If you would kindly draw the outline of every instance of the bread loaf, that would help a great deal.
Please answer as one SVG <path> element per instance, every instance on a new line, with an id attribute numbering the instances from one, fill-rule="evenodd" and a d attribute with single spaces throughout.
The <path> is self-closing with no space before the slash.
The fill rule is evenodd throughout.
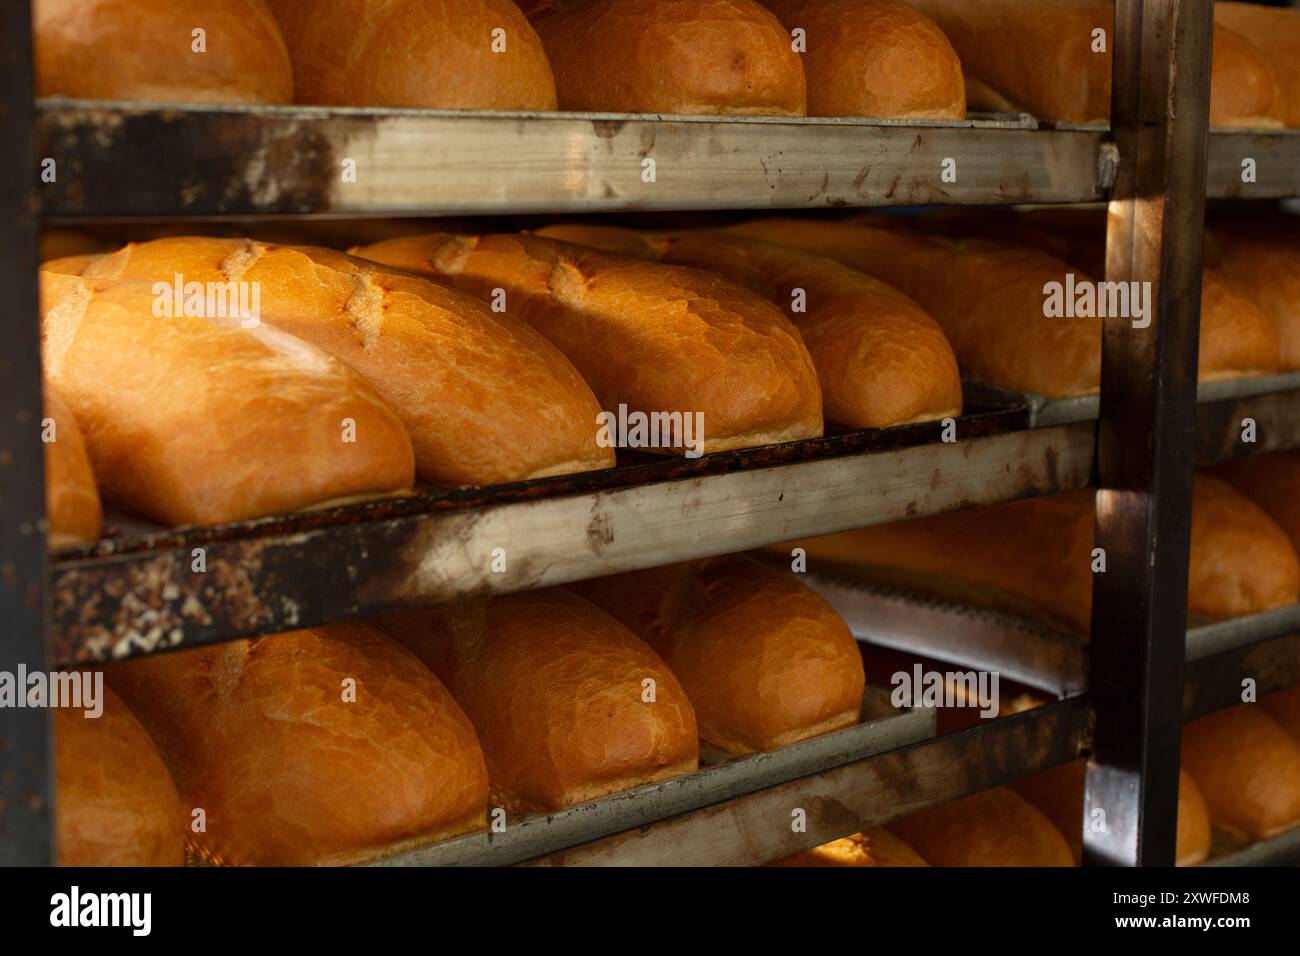
<path id="1" fill-rule="evenodd" d="M 909 845 L 886 829 L 878 828 L 834 841 L 772 862 L 768 866 L 789 867 L 923 867 L 928 865 Z"/>
<path id="2" fill-rule="evenodd" d="M 802 56 L 807 84 L 808 114 L 812 116 L 860 116 L 902 119 L 964 119 L 966 112 L 965 86 L 957 53 L 937 25 L 901 0 L 762 0 L 789 31 L 804 30 L 805 49 Z"/>
<path id="3" fill-rule="evenodd" d="M 955 47 L 965 71 L 970 109 L 1028 111 L 1040 119 L 1087 123 L 1109 120 L 1115 11 L 1113 0 L 936 0 L 911 0 L 911 5 L 937 22 Z M 1211 81 L 1211 123 L 1216 126 L 1275 126 L 1280 125 L 1277 84 L 1265 58 L 1245 38 L 1226 29 L 1216 27 L 1213 38 L 1214 58 Z"/>
<path id="4" fill-rule="evenodd" d="M 1182 764 L 1193 777 L 1205 799 L 1213 826 L 1234 837 L 1254 840 L 1267 839 L 1300 823 L 1300 743 L 1294 739 L 1257 704 L 1244 704 L 1186 723 L 1182 737 Z"/>
<path id="5" fill-rule="evenodd" d="M 1215 477 L 1226 482 L 1261 508 L 1290 538 L 1294 547 L 1300 550 L 1300 497 L 1296 494 L 1300 486 L 1300 451 L 1291 450 L 1222 463 L 1207 471 Z"/>
<path id="6" fill-rule="evenodd" d="M 459 109 L 521 110 L 552 110 L 556 108 L 555 82 L 549 62 L 536 35 L 512 0 L 295 0 L 269 0 L 291 54 L 297 102 L 310 104 Z"/>
<path id="7" fill-rule="evenodd" d="M 1205 254 L 1208 271 L 1213 268 L 1247 294 L 1271 320 L 1279 338 L 1280 369 L 1284 371 L 1300 370 L 1300 217 L 1284 215 L 1269 218 L 1258 213 L 1214 222 L 1208 230 Z"/>
<path id="8" fill-rule="evenodd" d="M 761 219 L 738 224 L 727 231 L 771 241 L 837 260 L 876 277 L 912 297 L 936 319 L 952 345 L 960 365 L 979 381 L 1060 398 L 1095 392 L 1099 386 L 1101 321 L 1087 318 L 1051 318 L 1044 315 L 1045 285 L 1076 271 L 1053 256 L 1032 249 L 984 240 L 951 240 L 920 234 L 900 226 L 790 219 Z"/>
<path id="9" fill-rule="evenodd" d="M 561 109 L 582 111 L 678 114 L 804 115 L 806 111 L 805 77 L 799 55 L 793 49 L 791 38 L 777 19 L 754 0 L 524 0 L 521 4 L 540 37 L 553 65 Z"/>
<path id="10" fill-rule="evenodd" d="M 45 418 L 51 440 L 45 443 L 44 451 L 47 519 L 49 543 L 53 547 L 99 539 L 102 528 L 102 510 L 97 488 L 81 432 L 74 417 L 54 387 L 47 386 L 45 390 Z"/>
<path id="11" fill-rule="evenodd" d="M 1078 286 L 1094 281 L 1079 264 L 1027 245 L 996 238 L 950 238 L 905 227 L 896 217 L 874 216 L 847 222 L 783 219 L 757 220 L 733 226 L 728 230 L 830 257 L 879 278 L 914 298 L 937 320 L 952 344 L 960 364 L 975 378 L 986 383 L 1062 398 L 1096 392 L 1100 384 L 1101 318 L 1045 315 L 1049 284 L 1063 287 L 1070 275 Z M 1278 339 L 1266 316 L 1239 290 L 1207 274 L 1202 293 L 1204 318 L 1199 360 L 1199 377 L 1208 380 L 1276 372 L 1279 359 Z M 1065 241 L 1056 244 L 1038 243 L 1039 247 L 1074 254 L 1079 244 Z M 1104 251 L 1104 234 L 1097 234 L 1097 248 Z"/>
<path id="12" fill-rule="evenodd" d="M 1285 326 L 1264 312 L 1262 298 L 1252 285 L 1227 272 L 1208 249 L 1202 280 L 1198 378 L 1203 382 L 1253 375 L 1275 374 L 1283 368 L 1282 341 Z M 918 218 L 928 230 L 952 236 L 991 238 L 1043 249 L 1092 277 L 1105 274 L 1107 215 L 1105 209 L 1044 207 L 1015 214 L 966 214 L 969 210 L 953 210 Z M 1260 283 L 1269 292 L 1285 287 L 1285 278 Z M 1297 345 L 1300 349 L 1300 330 L 1296 330 Z"/>
<path id="13" fill-rule="evenodd" d="M 974 586 L 985 594 L 962 593 L 965 598 L 1024 612 L 1026 605 L 1081 636 L 1089 633 L 1095 544 L 1094 489 L 1093 488 L 878 526 L 796 543 L 806 549 L 811 570 L 824 560 L 895 568 Z M 1193 497 L 1188 612 L 1215 618 L 1254 613 L 1295 602 L 1300 595 L 1300 563 L 1285 533 L 1259 508 L 1225 484 L 1209 476 L 1197 476 Z"/>
<path id="14" fill-rule="evenodd" d="M 85 709 L 60 707 L 54 710 L 56 808 L 56 835 L 59 865 L 75 867 L 126 866 L 182 866 L 185 861 L 184 845 L 188 821 L 174 784 L 152 740 L 124 703 L 106 687 L 102 690 L 102 714 L 87 717 Z"/>
<path id="15" fill-rule="evenodd" d="M 190 849 L 209 862 L 233 865 L 325 865 L 355 863 L 379 853 L 485 827 L 488 777 L 471 724 L 448 692 L 418 660 L 368 625 L 355 622 L 144 657 L 109 666 L 108 682 L 125 699 L 155 739 L 175 779 L 186 808 L 203 809 L 206 830 L 189 833 Z"/>
<path id="16" fill-rule="evenodd" d="M 208 0 L 201 4 L 179 4 L 171 0 L 35 0 L 33 7 L 37 95 L 86 99 L 228 104 L 289 103 L 293 101 L 293 74 L 285 44 L 264 0 Z"/>
<path id="17" fill-rule="evenodd" d="M 814 365 L 795 327 L 771 303 L 716 276 L 693 269 L 631 260 L 536 236 L 494 235 L 476 237 L 435 234 L 378 243 L 353 252 L 388 265 L 443 279 L 478 296 L 504 301 L 506 313 L 533 326 L 568 356 L 593 389 L 602 409 L 613 415 L 624 404 L 629 412 L 658 417 L 680 413 L 682 421 L 702 420 L 704 453 L 818 436 L 822 431 L 822 399 Z M 674 425 L 671 439 L 649 444 L 646 450 L 680 454 L 691 450 Z"/>
<path id="18" fill-rule="evenodd" d="M 409 488 L 413 478 L 412 446 L 400 421 L 365 382 L 342 363 L 302 341 L 268 326 L 244 329 L 237 318 L 156 317 L 158 300 L 147 282 L 107 282 L 47 272 L 41 274 L 45 373 L 77 419 L 101 494 L 139 515 L 172 525 L 230 522 Z"/>
<path id="19" fill-rule="evenodd" d="M 1102 822 L 1102 818 L 1085 817 L 1084 808 L 1086 761 L 1077 760 L 1017 781 L 1011 787 L 1048 817 L 1064 836 L 1077 865 L 1082 860 L 1082 830 L 1086 826 Z M 1179 775 L 1176 845 L 1176 866 L 1198 866 L 1208 857 L 1211 841 L 1211 826 L 1203 797 L 1188 773 L 1184 770 Z"/>
<path id="20" fill-rule="evenodd" d="M 1012 790 L 1003 787 L 992 789 L 920 811 L 892 822 L 888 828 L 901 838 L 932 866 L 955 867 L 1000 866 L 1068 867 L 1074 863 L 1066 840 L 1048 818 Z"/>
<path id="21" fill-rule="evenodd" d="M 799 331 L 815 365 L 821 385 L 826 419 L 849 428 L 877 428 L 960 415 L 961 384 L 955 356 L 937 323 L 909 298 L 870 276 L 835 261 L 760 240 L 714 232 L 648 234 L 606 226 L 560 225 L 539 230 L 538 235 L 589 245 L 611 253 L 706 269 L 780 304 Z"/>
<path id="22" fill-rule="evenodd" d="M 1249 3 L 1219 0 L 1214 4 L 1215 23 L 1243 37 L 1256 48 L 1272 69 L 1278 88 L 1279 112 L 1287 127 L 1300 128 L 1300 58 L 1296 55 L 1300 49 L 1300 11 Z"/>
<path id="23" fill-rule="evenodd" d="M 694 708 L 702 742 L 725 753 L 740 754 L 772 749 L 858 723 L 865 679 L 855 640 L 840 616 L 815 592 L 791 573 L 767 566 L 746 555 L 731 555 L 586 581 L 573 587 L 622 622 L 654 648 L 681 682 Z"/>
<path id="24" fill-rule="evenodd" d="M 437 485 L 486 485 L 613 466 L 613 450 L 597 446 L 596 399 L 571 363 L 530 326 L 508 315 L 494 315 L 474 297 L 328 249 L 271 245 L 248 240 L 186 237 L 128 245 L 81 267 L 81 273 L 103 279 L 173 283 L 177 274 L 187 282 L 238 283 L 258 290 L 262 322 L 333 354 L 363 376 L 395 410 L 410 433 L 419 478 Z"/>
<path id="25" fill-rule="evenodd" d="M 1265 711 L 1296 740 L 1300 743 L 1300 684 L 1263 697 L 1260 702 Z"/>
<path id="26" fill-rule="evenodd" d="M 411 650 L 440 676 L 472 721 L 486 756 L 494 801 L 512 811 L 552 811 L 693 771 L 699 766 L 695 716 L 680 683 L 653 651 L 618 622 L 588 602 L 562 589 L 545 589 L 378 618 L 374 623 Z"/>

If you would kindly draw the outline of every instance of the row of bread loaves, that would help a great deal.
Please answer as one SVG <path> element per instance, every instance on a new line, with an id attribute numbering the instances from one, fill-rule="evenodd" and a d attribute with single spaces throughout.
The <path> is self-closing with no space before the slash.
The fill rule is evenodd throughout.
<path id="1" fill-rule="evenodd" d="M 855 642 L 841 618 L 792 574 L 739 554 L 589 582 L 580 588 L 592 601 L 566 589 L 541 590 L 135 659 L 105 666 L 110 720 L 60 714 L 59 807 L 64 862 L 154 865 L 180 862 L 183 845 L 197 857 L 221 864 L 345 864 L 488 826 L 489 805 L 505 810 L 507 823 L 528 812 L 552 811 L 696 770 L 701 747 L 729 755 L 771 749 L 857 723 L 866 679 Z"/>
<path id="2" fill-rule="evenodd" d="M 699 114 L 801 115 L 933 119 L 963 118 L 968 108 L 1032 112 L 1042 119 L 1087 122 L 1108 119 L 1115 6 L 1112 0 L 730 0 L 519 0 L 330 0 L 210 0 L 199 15 L 167 0 L 39 0 L 34 4 L 38 93 L 87 98 L 224 103 L 301 103 L 368 106 Z M 1300 35 L 1300 12 L 1243 3 L 1216 3 L 1210 120 L 1225 126 L 1300 126 L 1300 75 L 1294 54 Z"/>

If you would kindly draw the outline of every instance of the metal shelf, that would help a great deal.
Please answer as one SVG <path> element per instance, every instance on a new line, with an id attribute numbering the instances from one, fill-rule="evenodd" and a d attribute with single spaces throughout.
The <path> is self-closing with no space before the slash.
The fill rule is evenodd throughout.
<path id="1" fill-rule="evenodd" d="M 1270 199 L 1300 197 L 1300 130 L 1271 130 L 1239 131 L 1212 130 L 1209 139 L 1207 196 L 1216 199 Z M 1243 183 L 1243 163 L 1247 158 L 1255 161 L 1255 183 Z"/>
<path id="2" fill-rule="evenodd" d="M 918 810 L 996 786 L 1077 759 L 1091 744 L 1092 712 L 1085 697 L 1072 697 L 776 786 L 543 857 L 533 863 L 552 866 L 652 866 L 679 865 L 744 866 L 765 863 L 887 822 Z M 806 811 L 806 832 L 795 833 L 790 826 L 794 808 Z"/>
<path id="3" fill-rule="evenodd" d="M 499 833 L 481 832 L 380 857 L 369 864 L 384 866 L 511 865 L 687 813 L 833 769 L 934 737 L 936 711 L 924 708 L 896 710 L 889 705 L 890 692 L 886 688 L 868 687 L 864 696 L 863 722 L 848 728 L 771 751 L 732 758 L 687 775 L 555 812 L 527 816 Z"/>
<path id="4" fill-rule="evenodd" d="M 748 117 L 681 117 L 634 114 L 528 113 L 289 107 L 144 106 L 139 104 L 46 100 L 38 104 L 38 154 L 56 160 L 59 178 L 39 191 L 44 218 L 259 216 L 290 214 L 379 215 L 479 214 L 632 210 L 813 208 L 951 203 L 1052 203 L 1104 200 L 1115 168 L 1099 130 L 1045 130 L 1023 115 L 961 121 L 910 123 L 873 120 Z M 349 158 L 356 162 L 356 182 L 343 182 L 342 163 Z M 956 182 L 942 182 L 942 163 L 956 160 Z M 654 182 L 643 181 L 645 159 L 654 159 Z"/>
<path id="5" fill-rule="evenodd" d="M 1279 835 L 1218 856 L 1213 856 L 1202 865 L 1212 867 L 1283 866 L 1293 866 L 1300 865 L 1300 825 Z"/>
<path id="6" fill-rule="evenodd" d="M 832 563 L 812 569 L 804 578 L 846 621 L 854 635 L 862 641 L 969 669 L 996 671 L 1006 678 L 1053 696 L 1075 695 L 1087 687 L 1089 644 L 1082 636 L 1059 630 L 1045 621 L 1005 611 L 972 606 L 953 593 L 951 585 L 922 575 Z M 1185 635 L 1184 718 L 1188 720 L 1241 703 L 1242 680 L 1253 679 L 1260 695 L 1300 683 L 1300 603 L 1260 613 L 1225 620 L 1190 620 Z"/>
<path id="7" fill-rule="evenodd" d="M 412 497 L 210 529 L 170 531 L 116 539 L 56 556 L 52 566 L 51 628 L 55 660 L 62 665 L 101 661 L 423 605 L 466 595 L 523 590 L 958 508 L 1083 487 L 1091 475 L 1095 428 L 1089 424 L 1023 431 L 1023 412 L 995 412 L 960 419 L 957 442 L 938 442 L 940 423 L 864 432 L 685 460 L 666 461 L 493 488 L 418 492 Z M 506 548 L 507 572 L 491 571 L 493 548 Z M 191 571 L 194 548 L 205 549 L 206 573 Z"/>
<path id="8" fill-rule="evenodd" d="M 1021 395 L 970 392 L 983 405 L 959 420 L 956 443 L 941 442 L 939 422 L 857 432 L 685 460 L 642 461 L 602 472 L 479 489 L 419 489 L 410 496 L 210 528 L 173 530 L 132 526 L 92 545 L 58 551 L 51 562 L 54 659 L 61 665 L 102 661 L 309 626 L 483 593 L 500 593 L 550 585 L 955 509 L 1084 487 L 1092 480 L 1096 425 L 1090 420 L 1026 430 L 1034 409 L 1009 404 Z M 1244 396 L 1204 404 L 1199 408 L 1205 462 L 1300 445 L 1300 391 L 1251 394 L 1286 377 L 1224 384 Z M 1259 442 L 1242 446 L 1239 422 L 1248 415 L 1259 422 Z M 507 571 L 492 572 L 492 549 L 506 548 Z M 195 549 L 203 549 L 206 572 L 191 571 Z M 1062 694 L 1079 690 L 1077 675 L 1056 689 Z"/>
<path id="9" fill-rule="evenodd" d="M 1215 413 L 1206 410 L 1206 406 L 1226 407 L 1224 403 L 1274 396 L 1269 402 L 1243 403 L 1240 409 L 1243 415 L 1252 413 L 1254 407 L 1266 413 L 1275 407 L 1274 402 L 1283 402 L 1283 412 L 1300 411 L 1300 372 L 1289 372 L 1275 375 L 1235 378 L 1197 383 L 1197 401 L 1202 417 L 1214 419 Z M 1040 427 L 1095 420 L 1099 417 L 1100 400 L 1097 394 L 1061 399 L 1055 399 L 1036 393 L 1015 391 L 981 383 L 967 383 L 964 388 L 969 398 L 990 403 L 1023 405 L 1027 408 L 1030 427 Z M 1280 431 L 1277 441 L 1288 441 L 1288 433 Z"/>

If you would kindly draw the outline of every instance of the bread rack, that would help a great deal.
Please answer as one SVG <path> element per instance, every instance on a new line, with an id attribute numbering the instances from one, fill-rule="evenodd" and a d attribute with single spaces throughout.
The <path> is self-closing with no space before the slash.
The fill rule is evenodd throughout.
<path id="1" fill-rule="evenodd" d="M 1113 128 L 1047 126 L 1021 115 L 942 123 L 264 107 L 230 108 L 44 101 L 33 98 L 30 0 L 0 5 L 0 58 L 6 77 L 0 104 L 0 231 L 0 298 L 12 313 L 0 327 L 0 510 L 0 669 L 84 663 L 263 633 L 474 593 L 522 589 L 961 507 L 1098 484 L 1108 499 L 1097 529 L 1111 568 L 1094 593 L 1091 690 L 954 734 L 905 742 L 869 756 L 853 752 L 796 779 L 760 775 L 753 789 L 612 834 L 582 833 L 540 851 L 539 863 L 758 863 L 1089 754 L 1088 787 L 1115 810 L 1109 834 L 1085 833 L 1085 862 L 1142 865 L 1173 861 L 1178 749 L 1185 670 L 1201 712 L 1233 703 L 1228 677 L 1252 672 L 1264 691 L 1296 679 L 1264 659 L 1296 634 L 1229 626 L 1206 653 L 1184 662 L 1186 556 L 1192 464 L 1300 444 L 1300 388 L 1292 381 L 1207 402 L 1195 414 L 1196 325 L 1205 198 L 1300 197 L 1300 131 L 1208 131 L 1210 0 L 1117 0 Z M 90 547 L 46 555 L 36 274 L 39 225 L 117 219 L 196 219 L 791 209 L 922 204 L 1072 203 L 1110 200 L 1108 279 L 1153 281 L 1159 318 L 1144 332 L 1111 321 L 1105 331 L 1102 394 L 1094 414 L 1036 428 L 1031 402 L 976 407 L 958 423 L 958 442 L 944 443 L 933 426 L 914 426 L 484 490 L 422 489 L 415 497 L 202 530 L 133 530 Z M 0 711 L 0 863 L 37 864 L 53 860 L 50 714 L 28 709 Z M 516 553 L 509 576 L 489 576 L 478 557 L 506 535 Z M 223 575 L 189 576 L 189 555 L 200 546 Z M 1242 446 L 1238 432 L 1243 415 L 1259 421 L 1260 442 Z M 789 833 L 792 800 L 809 811 L 806 834 Z M 1242 157 L 1257 160 L 1257 182 L 1241 183 Z M 941 183 L 939 164 L 956 158 L 957 182 Z M 357 160 L 357 183 L 341 182 L 342 160 Z M 56 181 L 40 181 L 43 159 L 55 160 Z M 655 182 L 643 180 L 645 159 L 655 159 Z"/>

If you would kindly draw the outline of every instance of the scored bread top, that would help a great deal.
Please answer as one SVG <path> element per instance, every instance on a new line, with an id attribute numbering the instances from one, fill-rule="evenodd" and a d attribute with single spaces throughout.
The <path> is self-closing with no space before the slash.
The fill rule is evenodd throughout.
<path id="1" fill-rule="evenodd" d="M 413 481 L 413 452 L 404 426 L 372 388 L 346 365 L 304 341 L 266 325 L 244 330 L 237 319 L 219 321 L 180 314 L 164 318 L 153 314 L 158 300 L 149 282 L 108 282 L 42 271 L 42 359 L 46 375 L 76 417 L 102 495 L 137 514 L 171 525 L 222 523 L 287 512 L 357 496 L 404 491 Z"/>
<path id="2" fill-rule="evenodd" d="M 486 485 L 613 466 L 613 451 L 597 446 L 597 403 L 589 387 L 567 359 L 529 325 L 507 314 L 494 314 L 478 299 L 434 282 L 324 248 L 274 245 L 243 239 L 176 237 L 135 244 L 73 266 L 82 275 L 114 280 L 209 282 L 256 284 L 263 322 L 324 349 L 359 372 L 403 419 L 415 449 L 417 473 L 422 480 L 439 485 Z"/>
<path id="3" fill-rule="evenodd" d="M 322 865 L 351 863 L 375 853 L 485 827 L 487 778 L 482 754 L 468 719 L 436 677 L 412 655 L 365 623 L 352 622 L 132 659 L 106 668 L 107 682 L 125 699 L 159 745 L 186 806 L 204 810 L 205 829 L 189 833 L 190 849 L 211 862 L 234 865 Z"/>
<path id="4" fill-rule="evenodd" d="M 622 403 L 632 412 L 702 414 L 706 453 L 810 437 L 822 434 L 822 396 L 813 363 L 796 328 L 771 302 L 712 273 L 683 267 L 621 258 L 596 250 L 531 235 L 431 235 L 387 240 L 353 251 L 393 266 L 444 279 L 480 297 L 491 298 L 501 289 L 509 315 L 527 321 L 569 357 L 592 387 L 603 409 L 614 413 Z"/>

